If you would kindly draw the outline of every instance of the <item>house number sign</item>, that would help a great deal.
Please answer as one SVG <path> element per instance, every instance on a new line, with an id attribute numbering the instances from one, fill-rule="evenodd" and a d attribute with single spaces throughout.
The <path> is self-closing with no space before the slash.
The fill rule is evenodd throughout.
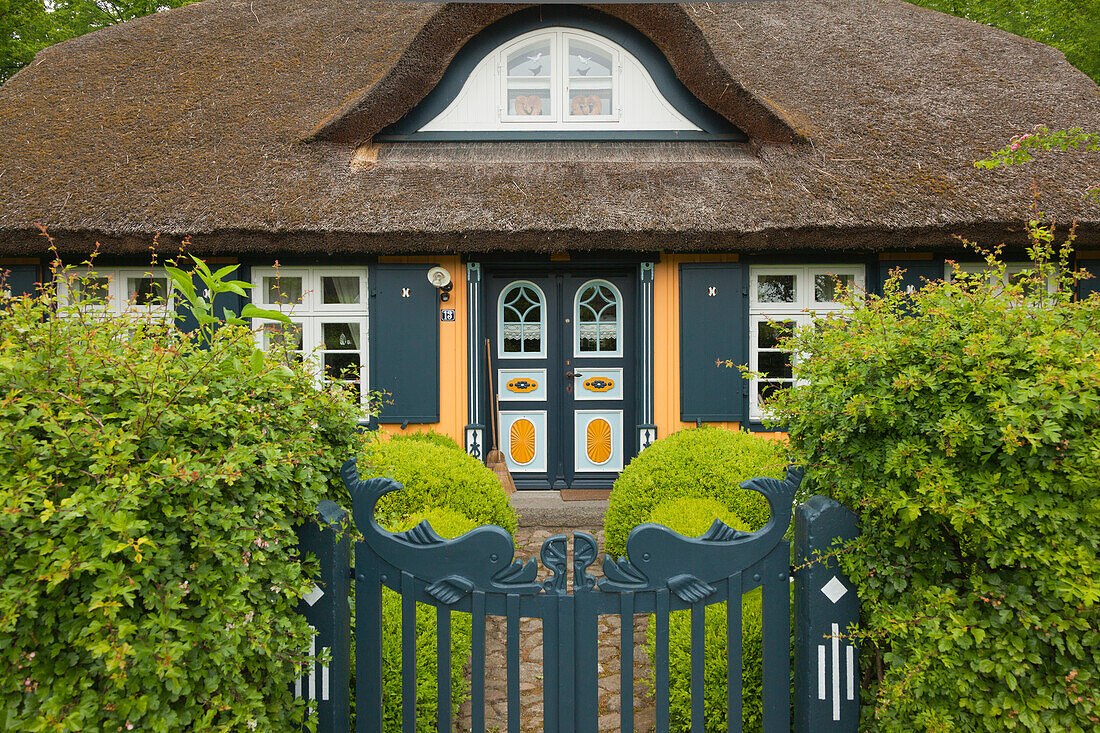
<path id="1" fill-rule="evenodd" d="M 443 322 L 452 322 L 456 320 L 455 309 L 440 309 L 440 320 Z"/>

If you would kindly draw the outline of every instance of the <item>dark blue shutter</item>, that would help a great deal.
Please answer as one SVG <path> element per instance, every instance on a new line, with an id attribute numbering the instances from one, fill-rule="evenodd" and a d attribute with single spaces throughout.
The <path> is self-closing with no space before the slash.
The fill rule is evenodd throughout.
<path id="1" fill-rule="evenodd" d="M 746 284 L 744 280 L 745 268 L 739 263 L 686 263 L 680 265 L 680 387 L 681 421 L 744 421 L 747 416 L 747 383 L 738 369 L 726 367 L 727 361 L 741 366 L 748 363 L 748 316 Z"/>
<path id="2" fill-rule="evenodd" d="M 880 261 L 878 265 L 879 274 L 876 293 L 882 294 L 885 282 L 889 278 L 891 269 L 904 269 L 899 285 L 902 292 L 906 292 L 910 286 L 915 290 L 922 289 L 925 280 L 942 280 L 944 276 L 944 263 L 938 259 L 930 260 L 902 260 Z"/>
<path id="3" fill-rule="evenodd" d="M 10 291 L 13 297 L 26 296 L 33 296 L 37 294 L 38 278 L 38 265 L 21 264 L 19 265 L 0 265 L 0 278 L 6 271 L 7 275 L 4 281 L 4 288 Z"/>
<path id="4" fill-rule="evenodd" d="M 428 282 L 426 275 L 432 264 L 378 264 L 370 272 L 371 301 L 370 306 L 370 389 L 388 393 L 383 399 L 392 403 L 382 405 L 378 418 L 379 423 L 435 423 L 439 421 L 439 311 L 438 290 Z"/>
<path id="5" fill-rule="evenodd" d="M 1093 293 L 1100 292 L 1100 259 L 1078 259 L 1076 262 L 1077 268 L 1086 270 L 1090 273 L 1091 277 L 1078 283 L 1078 297 L 1082 299 L 1086 299 Z"/>
<path id="6" fill-rule="evenodd" d="M 226 309 L 239 316 L 244 305 L 249 301 L 249 297 L 242 297 L 233 293 L 221 293 L 214 299 L 213 308 L 213 314 L 220 319 L 224 318 Z M 190 333 L 197 329 L 198 323 L 184 303 L 177 297 L 177 318 L 176 323 L 180 330 Z M 237 269 L 225 279 L 246 281 L 250 280 L 249 266 L 241 264 Z M 203 294 L 206 286 L 198 275 L 194 275 L 192 281 L 198 293 Z M 215 271 L 224 265 L 212 264 L 211 269 Z"/>

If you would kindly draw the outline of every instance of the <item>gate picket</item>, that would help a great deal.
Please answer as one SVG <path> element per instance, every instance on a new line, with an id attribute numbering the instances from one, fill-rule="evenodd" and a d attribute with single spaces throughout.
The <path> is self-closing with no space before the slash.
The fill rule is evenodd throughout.
<path id="1" fill-rule="evenodd" d="M 793 496 L 803 472 L 790 468 L 784 480 L 759 478 L 741 484 L 766 496 L 772 515 L 765 527 L 753 533 L 736 531 L 717 520 L 703 537 L 687 538 L 657 524 L 638 525 L 630 534 L 625 557 L 603 559 L 604 578 L 597 581 L 586 572 L 598 555 L 594 537 L 575 533 L 571 593 L 567 587 L 567 536 L 559 535 L 545 541 L 539 557 L 553 576 L 539 582 L 537 561 L 516 561 L 512 537 L 499 527 L 480 527 L 452 541 L 439 537 L 426 522 L 399 534 L 379 526 L 373 512 L 380 497 L 402 487 L 390 479 L 359 480 L 352 460 L 341 471 L 353 499 L 353 519 L 364 539 L 355 545 L 357 634 L 357 733 L 379 733 L 383 730 L 382 597 L 384 587 L 401 594 L 401 730 L 416 731 L 416 609 L 419 602 L 436 608 L 437 731 L 452 730 L 452 613 L 471 613 L 471 731 L 485 732 L 486 674 L 486 616 L 503 617 L 506 623 L 506 675 L 508 732 L 520 732 L 520 645 L 522 620 L 528 618 L 541 622 L 543 647 L 543 720 L 546 733 L 596 733 L 598 726 L 598 631 L 600 616 L 618 615 L 620 622 L 620 724 L 623 731 L 634 730 L 634 619 L 636 613 L 651 614 L 655 629 L 655 706 L 657 733 L 670 732 L 670 613 L 690 612 L 690 726 L 693 733 L 705 731 L 706 606 L 722 602 L 727 605 L 726 640 L 728 730 L 742 730 L 743 595 L 762 587 L 763 733 L 786 733 L 791 730 L 790 554 L 783 536 L 791 521 Z M 313 702 L 320 706 L 321 733 L 348 731 L 347 677 L 338 664 L 332 669 L 344 692 Z M 322 564 L 321 587 L 347 590 L 347 543 L 330 533 L 316 554 L 338 560 Z M 350 646 L 346 605 L 343 613 L 318 624 L 318 646 L 333 638 L 332 659 L 337 662 Z M 858 620 L 858 604 L 832 608 L 831 628 L 845 628 Z M 816 709 L 805 705 L 796 724 L 797 733 L 818 730 Z M 849 682 L 844 707 L 858 715 L 858 696 Z M 799 600 L 799 631 L 808 626 L 808 604 Z M 814 519 L 800 507 L 800 538 Z M 800 690 L 809 678 L 807 663 L 799 662 Z M 302 530 L 302 549 L 316 540 Z M 855 730 L 851 715 L 847 712 L 844 730 Z M 854 645 L 844 648 L 851 669 Z M 334 548 L 343 541 L 343 564 Z M 825 595 L 840 581 L 833 576 Z M 833 700 L 834 722 L 841 703 Z"/>

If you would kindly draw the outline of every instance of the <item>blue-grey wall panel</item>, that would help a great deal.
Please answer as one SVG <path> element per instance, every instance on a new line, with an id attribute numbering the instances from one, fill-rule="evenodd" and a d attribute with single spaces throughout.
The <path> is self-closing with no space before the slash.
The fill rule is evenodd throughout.
<path id="1" fill-rule="evenodd" d="M 439 421 L 439 320 L 438 290 L 429 283 L 426 277 L 430 264 L 378 264 L 371 271 L 370 338 L 370 389 L 389 393 L 378 417 L 380 423 L 434 423 Z"/>
<path id="2" fill-rule="evenodd" d="M 924 260 L 884 261 L 878 263 L 879 275 L 879 280 L 876 284 L 876 293 L 882 294 L 885 281 L 889 278 L 891 270 L 898 269 L 904 270 L 899 284 L 902 292 L 906 292 L 910 286 L 915 290 L 919 290 L 924 284 L 924 280 L 942 280 L 944 276 L 944 266 L 941 259 Z"/>
<path id="3" fill-rule="evenodd" d="M 1078 283 L 1078 296 L 1082 299 L 1088 298 L 1093 293 L 1100 292 L 1100 260 L 1092 259 L 1078 259 L 1076 264 L 1078 268 L 1087 270 L 1093 277 Z"/>
<path id="4" fill-rule="evenodd" d="M 680 265 L 680 377 L 681 421 L 745 421 L 747 414 L 747 383 L 738 369 L 725 366 L 726 361 L 739 365 L 748 363 L 748 315 L 746 285 L 744 281 L 745 268 L 739 263 L 686 263 Z"/>
<path id="5" fill-rule="evenodd" d="M 33 265 L 0 265 L 0 278 L 3 282 L 4 288 L 9 291 L 15 297 L 26 295 L 32 296 L 37 293 L 39 266 Z"/>
<path id="6" fill-rule="evenodd" d="M 233 293 L 221 293 L 214 299 L 213 308 L 214 315 L 220 319 L 225 317 L 225 311 L 228 310 L 239 316 L 245 304 L 250 301 L 248 297 L 243 297 Z M 177 317 L 176 324 L 181 330 L 189 333 L 197 329 L 198 323 L 186 306 L 177 298 Z M 237 270 L 230 274 L 226 279 L 248 281 L 250 278 L 248 265 L 240 265 Z M 197 292 L 204 293 L 206 288 L 199 275 L 194 275 L 192 281 Z M 212 265 L 211 269 L 216 271 L 222 265 Z"/>

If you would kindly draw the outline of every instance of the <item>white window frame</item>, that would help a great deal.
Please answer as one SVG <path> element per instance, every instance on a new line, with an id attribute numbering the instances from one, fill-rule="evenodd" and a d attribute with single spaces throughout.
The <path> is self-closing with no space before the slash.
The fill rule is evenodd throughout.
<path id="1" fill-rule="evenodd" d="M 749 340 L 749 370 L 757 373 L 759 369 L 759 323 L 770 321 L 794 321 L 796 330 L 813 326 L 814 315 L 825 315 L 844 312 L 844 306 L 836 302 L 815 302 L 815 278 L 820 275 L 851 275 L 856 292 L 864 292 L 866 282 L 866 266 L 861 264 L 825 264 L 821 265 L 776 266 L 763 265 L 750 267 Z M 758 283 L 761 275 L 795 275 L 795 296 L 793 302 L 762 302 L 758 300 Z M 772 379 L 761 380 L 759 376 L 750 377 L 749 403 L 749 422 L 760 422 L 769 416 L 762 405 L 759 396 L 761 382 L 788 381 Z M 797 353 L 791 353 L 792 369 L 796 369 L 799 358 Z M 792 386 L 805 384 L 802 380 L 790 379 Z"/>
<path id="2" fill-rule="evenodd" d="M 575 358 L 602 358 L 621 357 L 623 353 L 623 312 L 624 304 L 621 292 L 612 282 L 599 278 L 594 278 L 583 283 L 577 290 L 574 296 L 573 313 L 574 328 L 573 347 Z M 616 302 L 616 349 L 612 351 L 581 351 L 581 345 L 580 294 L 591 285 L 600 285 L 609 288 L 615 296 Z"/>
<path id="3" fill-rule="evenodd" d="M 497 101 L 498 117 L 503 124 L 528 126 L 533 125 L 571 128 L 592 123 L 616 123 L 622 118 L 622 104 L 620 100 L 620 91 L 622 87 L 622 66 L 621 51 L 616 44 L 597 34 L 577 29 L 554 28 L 532 31 L 519 36 L 500 48 L 496 55 L 496 67 L 498 97 Z M 516 48 L 535 43 L 549 38 L 551 62 L 549 81 L 550 114 L 537 117 L 510 114 L 508 102 L 508 87 L 507 58 Z M 569 39 L 582 41 L 603 49 L 611 58 L 611 112 L 607 114 L 584 116 L 575 116 L 570 113 L 568 63 Z"/>
<path id="4" fill-rule="evenodd" d="M 536 284 L 528 280 L 516 280 L 508 283 L 498 296 L 496 308 L 497 326 L 497 353 L 499 359 L 539 359 L 546 358 L 547 354 L 548 324 L 547 299 L 544 291 Z M 534 289 L 540 298 L 540 350 L 536 352 L 504 352 L 504 296 L 521 285 L 526 285 Z"/>
<path id="5" fill-rule="evenodd" d="M 253 267 L 251 273 L 253 292 L 261 296 L 255 301 L 258 306 L 283 312 L 294 322 L 302 325 L 303 358 L 313 375 L 317 386 L 322 388 L 327 381 L 323 371 L 324 350 L 323 323 L 357 323 L 360 327 L 360 349 L 346 351 L 359 353 L 361 366 L 359 383 L 361 400 L 364 405 L 369 387 L 369 317 L 367 297 L 369 272 L 366 267 L 292 267 Z M 359 304 L 323 304 L 322 277 L 360 277 Z M 302 277 L 302 299 L 300 303 L 286 304 L 271 303 L 267 299 L 267 291 L 264 287 L 264 277 Z M 253 319 L 253 326 L 258 347 L 263 348 L 263 324 L 278 323 L 267 319 Z"/>
<path id="6" fill-rule="evenodd" d="M 175 289 L 171 279 L 162 268 L 118 267 L 100 267 L 96 266 L 88 269 L 78 268 L 57 276 L 56 282 L 59 301 L 63 306 L 75 306 L 85 313 L 98 314 L 109 317 L 125 314 L 153 320 L 170 321 L 174 320 L 176 315 L 176 304 Z M 143 278 L 147 277 L 165 279 L 167 290 L 165 302 L 152 305 L 141 306 L 129 303 L 126 284 L 130 277 Z M 104 278 L 108 280 L 106 302 L 93 305 L 83 305 L 78 301 L 73 301 L 70 286 L 72 279 L 85 277 Z"/>
<path id="7" fill-rule="evenodd" d="M 959 272 L 966 274 L 975 274 L 988 273 L 987 282 L 992 282 L 993 274 L 987 262 L 957 262 Z M 1004 274 L 1006 278 L 1031 270 L 1035 269 L 1035 262 L 1006 262 Z M 954 282 L 954 268 L 950 262 L 945 262 L 945 282 Z M 1046 285 L 1047 292 L 1051 294 L 1055 292 L 1057 288 L 1053 278 L 1048 278 Z M 1002 279 L 1001 284 L 1005 287 L 1008 283 L 1007 279 Z"/>

